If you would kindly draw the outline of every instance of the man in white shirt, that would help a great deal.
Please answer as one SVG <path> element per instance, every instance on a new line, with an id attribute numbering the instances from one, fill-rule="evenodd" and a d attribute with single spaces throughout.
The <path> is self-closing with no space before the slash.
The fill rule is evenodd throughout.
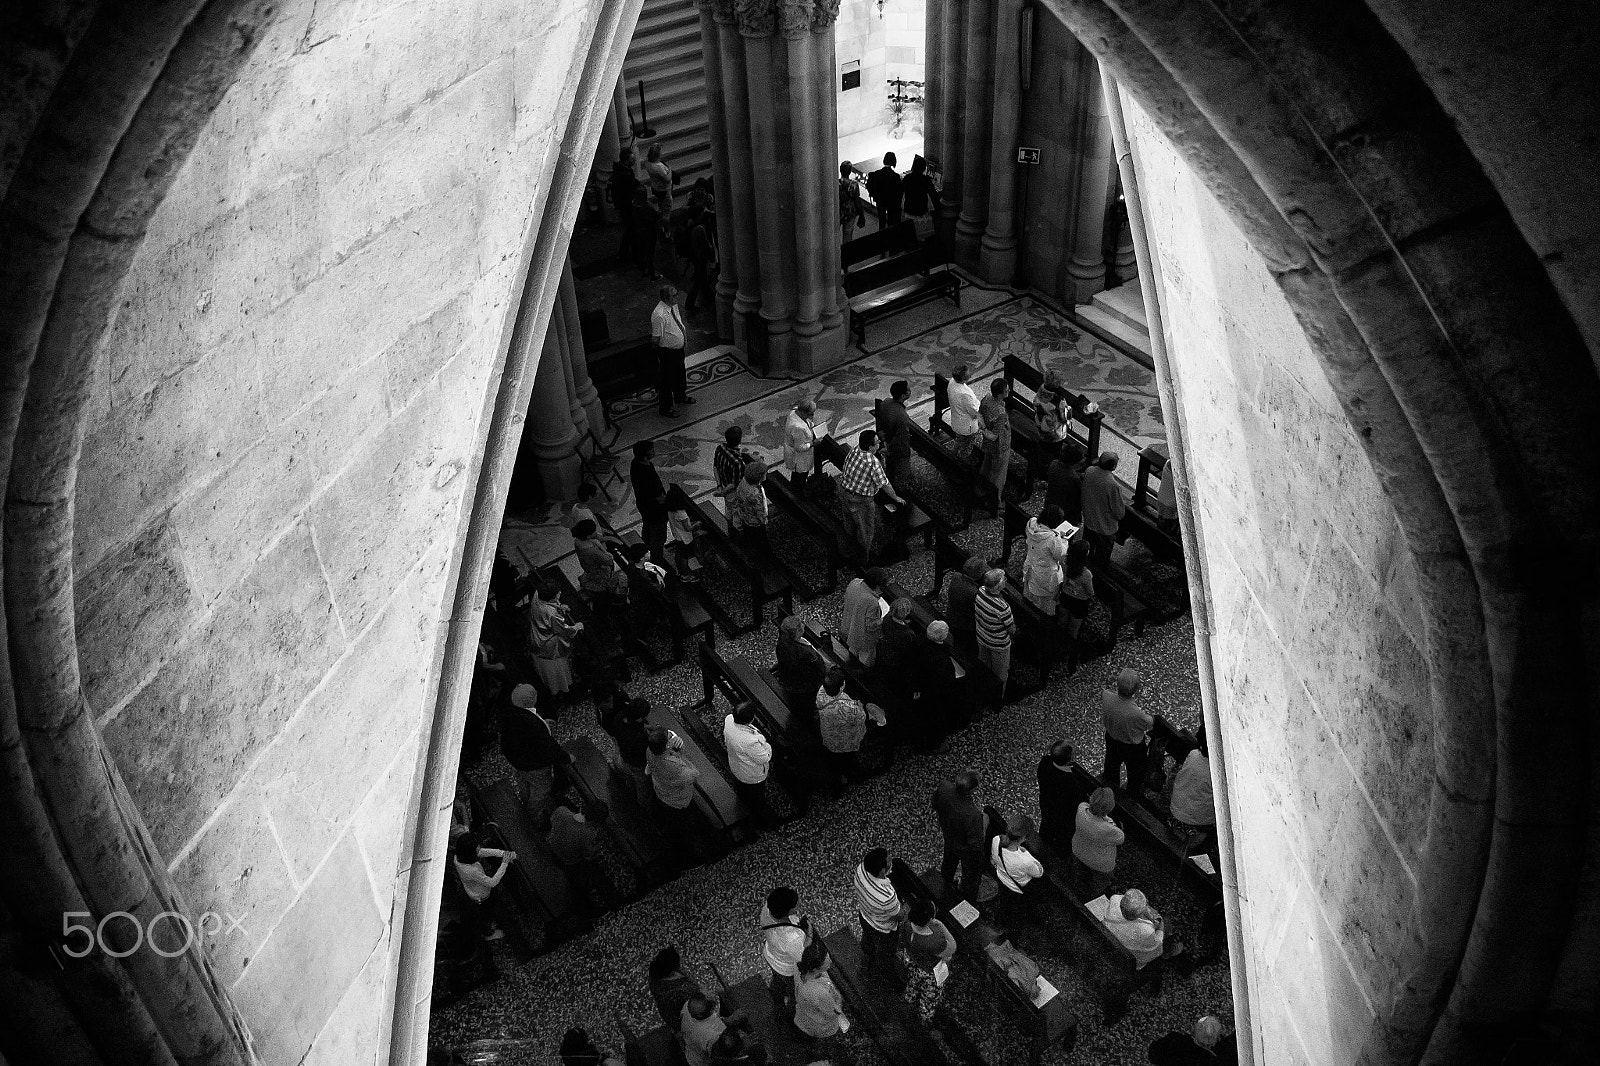
<path id="1" fill-rule="evenodd" d="M 963 457 L 969 454 L 981 429 L 979 418 L 979 399 L 967 383 L 970 372 L 968 365 L 963 364 L 956 367 L 947 390 L 950 405 L 946 420 L 951 432 L 957 439 L 956 452 Z"/>
<path id="2" fill-rule="evenodd" d="M 752 702 L 745 701 L 738 704 L 724 720 L 723 739 L 730 771 L 733 775 L 736 792 L 752 810 L 760 824 L 771 825 L 772 818 L 766 795 L 766 784 L 773 753 L 770 742 L 754 723 L 756 708 Z"/>
<path id="3" fill-rule="evenodd" d="M 802 398 L 787 415 L 784 431 L 784 456 L 790 482 L 797 493 L 803 493 L 806 482 L 814 468 L 815 460 L 814 449 L 816 434 L 812 421 L 815 414 L 815 404 L 810 398 Z"/>
<path id="4" fill-rule="evenodd" d="M 1134 957 L 1138 968 L 1142 969 L 1150 962 L 1162 957 L 1165 952 L 1163 919 L 1148 902 L 1144 894 L 1137 889 L 1131 889 L 1125 894 L 1109 898 L 1101 920 Z"/>
<path id="5" fill-rule="evenodd" d="M 658 361 L 658 409 L 663 416 L 677 417 L 679 413 L 674 403 L 695 404 L 694 398 L 688 396 L 685 365 L 687 332 L 681 314 L 675 302 L 677 291 L 671 284 L 660 286 L 660 301 L 651 313 L 651 337 Z"/>
<path id="6" fill-rule="evenodd" d="M 793 888 L 779 887 L 770 893 L 759 915 L 758 922 L 763 940 L 762 957 L 772 975 L 769 986 L 774 999 L 781 1010 L 792 1015 L 795 997 L 795 979 L 804 950 L 815 938 L 809 920 L 795 917 L 794 912 L 798 905 L 798 895 Z"/>

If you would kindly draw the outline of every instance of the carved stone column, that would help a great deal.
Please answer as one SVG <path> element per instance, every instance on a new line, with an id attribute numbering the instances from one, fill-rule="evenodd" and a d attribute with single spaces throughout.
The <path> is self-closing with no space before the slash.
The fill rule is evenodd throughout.
<path id="1" fill-rule="evenodd" d="M 977 272 L 987 281 L 1010 285 L 1016 273 L 1017 244 L 1016 224 L 1017 150 L 1021 103 L 1020 36 L 1021 12 L 1025 0 L 998 0 L 995 24 L 994 68 L 989 175 L 988 221 L 980 243 Z"/>
<path id="2" fill-rule="evenodd" d="M 955 230 L 955 252 L 957 260 L 966 266 L 975 266 L 982 234 L 987 223 L 990 166 L 989 151 L 992 115 L 994 16 L 994 0 L 967 0 L 964 32 L 965 61 L 963 130 L 961 164 L 961 209 Z"/>
<path id="3" fill-rule="evenodd" d="M 523 450 L 532 452 L 547 500 L 574 500 L 582 477 L 582 466 L 577 451 L 579 436 L 574 417 L 572 395 L 569 389 L 569 374 L 562 350 L 562 333 L 557 324 L 557 315 L 552 313 L 550 327 L 546 330 L 538 363 L 524 431 Z M 581 404 L 577 412 L 582 415 Z"/>
<path id="4" fill-rule="evenodd" d="M 1074 304 L 1084 304 L 1105 287 L 1105 259 L 1103 247 L 1107 202 L 1107 179 L 1111 164 L 1111 134 L 1105 100 L 1101 87 L 1098 64 L 1092 56 L 1084 54 L 1077 96 L 1082 103 L 1078 142 L 1081 147 L 1077 171 L 1072 249 L 1067 268 Z"/>
<path id="5" fill-rule="evenodd" d="M 929 141 L 938 157 L 943 177 L 936 218 L 940 238 L 948 249 L 953 249 L 956 223 L 961 207 L 963 149 L 966 97 L 965 71 L 966 67 L 966 24 L 967 6 L 979 0 L 929 0 L 927 10 L 929 20 L 937 17 L 940 23 L 940 78 L 942 85 L 940 102 L 939 141 Z"/>
<path id="6" fill-rule="evenodd" d="M 832 87 L 837 0 L 699 0 L 722 260 L 717 294 L 719 329 L 758 373 L 799 378 L 843 361 L 846 337 L 839 291 L 837 212 L 834 184 L 837 122 Z"/>
<path id="7" fill-rule="evenodd" d="M 581 435 L 586 430 L 592 431 L 597 439 L 602 438 L 604 427 L 604 414 L 602 402 L 587 370 L 587 355 L 582 333 L 581 321 L 570 257 L 563 264 L 556 310 L 563 330 L 565 349 L 573 380 L 575 397 L 585 416 L 577 427 Z"/>

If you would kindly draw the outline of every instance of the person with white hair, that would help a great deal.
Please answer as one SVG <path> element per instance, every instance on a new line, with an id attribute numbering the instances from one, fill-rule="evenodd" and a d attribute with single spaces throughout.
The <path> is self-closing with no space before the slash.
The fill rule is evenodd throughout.
<path id="1" fill-rule="evenodd" d="M 1138 968 L 1142 969 L 1151 962 L 1168 955 L 1176 954 L 1182 945 L 1168 944 L 1165 939 L 1164 919 L 1149 903 L 1144 893 L 1136 889 L 1130 889 L 1123 894 L 1110 897 L 1102 913 L 1102 922 L 1134 957 Z"/>
<path id="2" fill-rule="evenodd" d="M 975 392 L 968 383 L 970 368 L 964 363 L 954 369 L 952 378 L 947 387 L 949 409 L 946 418 L 950 433 L 957 438 L 956 452 L 963 457 L 967 456 L 976 442 L 980 431 L 980 403 Z"/>
<path id="3" fill-rule="evenodd" d="M 803 493 L 808 479 L 814 469 L 816 432 L 813 420 L 816 410 L 814 401 L 808 397 L 802 397 L 791 410 L 786 418 L 784 430 L 784 462 L 791 483 L 797 493 Z"/>
<path id="4" fill-rule="evenodd" d="M 911 680 L 913 709 L 911 720 L 914 729 L 921 729 L 925 747 L 936 748 L 941 746 L 956 726 L 957 679 L 951 653 L 949 625 L 936 619 L 927 626 L 923 640 L 919 641 L 913 651 Z"/>
<path id="5" fill-rule="evenodd" d="M 1222 1020 L 1214 1015 L 1207 1015 L 1198 1019 L 1189 1033 L 1173 1030 L 1152 1041 L 1147 1050 L 1148 1061 L 1156 1066 L 1230 1066 L 1238 1062 L 1234 1035 L 1226 1030 Z"/>

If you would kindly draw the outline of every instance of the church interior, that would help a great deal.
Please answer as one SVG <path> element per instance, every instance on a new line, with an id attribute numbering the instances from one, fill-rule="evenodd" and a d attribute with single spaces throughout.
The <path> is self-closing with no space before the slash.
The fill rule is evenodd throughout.
<path id="1" fill-rule="evenodd" d="M 46 0 L 0 12 L 0 442 L 6 449 L 0 662 L 0 1066 L 972 1066 L 1219 1063 L 1295 1066 L 1587 1063 L 1600 1038 L 1600 233 L 1600 6 L 1457 0 Z"/>

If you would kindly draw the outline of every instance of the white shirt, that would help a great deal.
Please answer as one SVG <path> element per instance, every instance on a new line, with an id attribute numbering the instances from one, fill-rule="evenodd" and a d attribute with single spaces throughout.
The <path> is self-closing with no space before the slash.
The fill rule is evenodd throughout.
<path id="1" fill-rule="evenodd" d="M 498 857 L 502 860 L 494 876 L 487 875 L 480 863 L 465 864 L 453 859 L 455 869 L 466 893 L 474 902 L 483 903 L 488 899 L 493 888 L 497 886 L 505 875 L 509 865 L 504 861 L 505 851 L 498 849 L 481 847 L 477 850 L 480 857 Z"/>
<path id="2" fill-rule="evenodd" d="M 808 940 L 806 931 L 788 919 L 776 922 L 764 904 L 760 911 L 759 924 L 762 928 L 763 942 L 762 954 L 766 963 L 775 974 L 782 976 L 793 976 L 797 974 L 800 961 Z"/>
<path id="3" fill-rule="evenodd" d="M 723 737 L 730 769 L 739 781 L 748 784 L 759 784 L 766 780 L 772 753 L 770 744 L 761 732 L 753 725 L 740 725 L 730 714 L 725 717 Z"/>
<path id="4" fill-rule="evenodd" d="M 1044 875 L 1042 864 L 1024 847 L 1010 849 L 1002 846 L 1002 838 L 997 836 L 991 841 L 991 860 L 1002 887 L 1021 893 L 1031 881 Z"/>
<path id="5" fill-rule="evenodd" d="M 814 467 L 814 452 L 815 432 L 811 424 L 796 410 L 791 410 L 786 420 L 785 429 L 785 458 L 788 469 L 792 472 L 811 472 Z"/>
<path id="6" fill-rule="evenodd" d="M 1174 818 L 1178 821 L 1190 826 L 1207 826 L 1215 824 L 1215 816 L 1212 784 L 1208 761 L 1198 748 L 1194 748 L 1177 771 L 1171 799 L 1171 811 Z"/>
<path id="7" fill-rule="evenodd" d="M 677 306 L 663 301 L 657 304 L 651 314 L 651 340 L 664 348 L 681 349 L 685 347 L 685 330 Z"/>
<path id="8" fill-rule="evenodd" d="M 948 414 L 948 423 L 952 433 L 958 436 L 969 436 L 979 431 L 979 402 L 975 393 L 968 385 L 951 380 L 947 389 L 950 406 Z"/>

